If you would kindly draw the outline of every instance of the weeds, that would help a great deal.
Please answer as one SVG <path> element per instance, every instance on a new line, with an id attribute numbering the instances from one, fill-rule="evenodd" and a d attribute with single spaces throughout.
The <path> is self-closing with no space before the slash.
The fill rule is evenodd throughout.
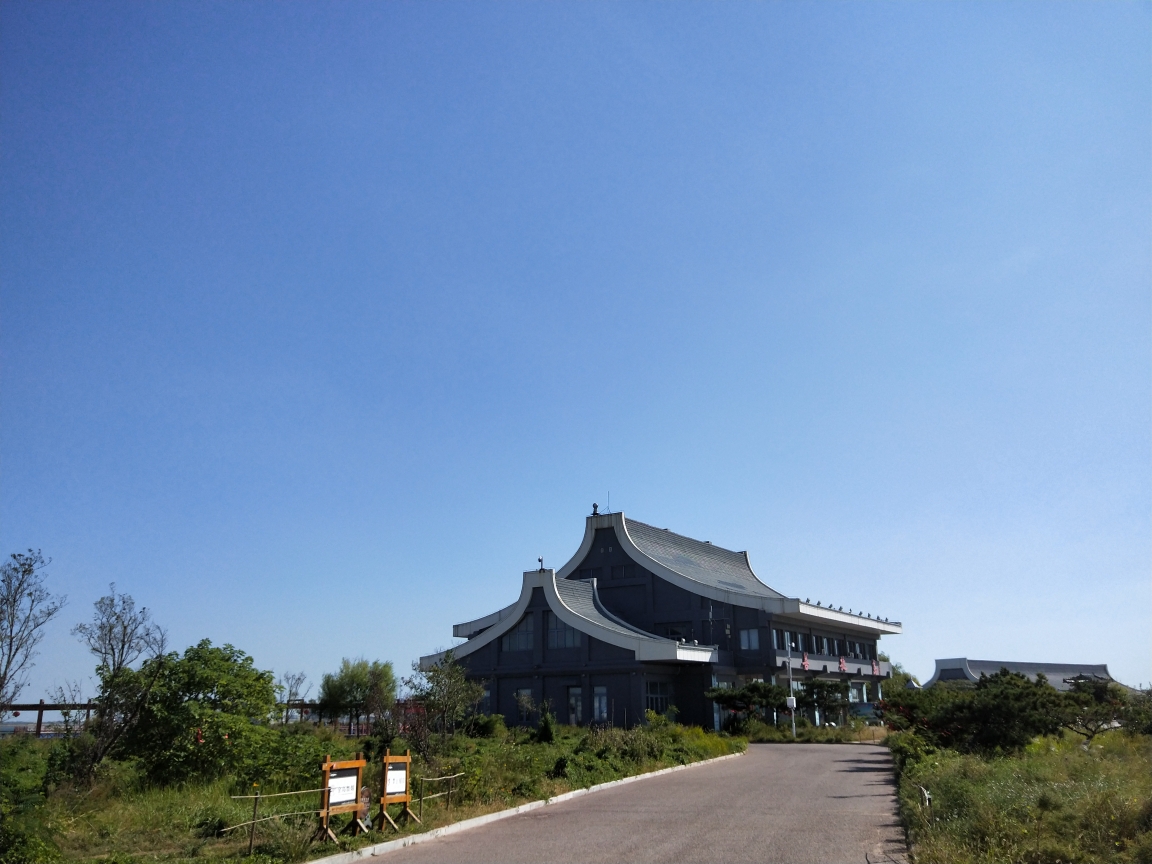
<path id="1" fill-rule="evenodd" d="M 930 750 L 896 734 L 891 741 L 901 769 L 900 806 L 918 864 L 985 862 L 1152 862 L 1152 738 L 1113 732 L 1098 737 L 1086 748 L 1080 736 L 1038 738 L 1018 756 L 984 757 L 947 750 Z M 926 804 L 921 788 L 931 793 L 931 804 Z"/>
<path id="2" fill-rule="evenodd" d="M 0 741 L 0 759 L 12 767 L 11 801 L 21 801 L 24 844 L 7 857 L 0 851 L 0 864 L 38 864 L 62 860 L 128 864 L 149 862 L 226 861 L 250 864 L 289 864 L 322 854 L 322 848 L 312 844 L 316 823 L 314 815 L 289 816 L 257 826 L 255 854 L 248 858 L 248 829 L 226 830 L 250 820 L 252 802 L 229 797 L 248 792 L 247 777 L 160 787 L 149 783 L 147 772 L 131 761 L 106 764 L 91 787 L 79 789 L 64 784 L 47 789 L 45 778 L 53 741 Z M 407 826 L 404 831 L 424 831 L 464 818 L 639 773 L 743 750 L 745 741 L 676 725 L 653 715 L 648 726 L 631 729 L 585 729 L 554 724 L 550 741 L 541 741 L 536 730 L 506 728 L 498 721 L 478 729 L 483 737 L 450 735 L 424 756 L 413 754 L 412 777 L 464 773 L 454 790 L 452 811 L 448 813 L 444 797 L 426 803 L 423 826 Z M 333 737 L 330 731 L 316 732 L 312 741 L 302 726 L 291 733 L 284 750 L 293 765 L 312 752 L 346 753 L 365 748 L 363 741 Z M 319 793 L 260 800 L 260 817 L 318 808 Z M 260 787 L 267 792 L 314 787 L 317 777 L 294 777 L 272 771 L 279 782 L 264 781 Z M 349 849 L 380 841 L 386 836 L 376 832 L 359 838 L 341 837 L 340 848 Z M 364 779 L 373 789 L 379 786 L 379 762 L 372 760 Z M 403 752 L 409 745 L 397 738 L 392 751 Z M 333 826 L 338 832 L 348 817 L 335 817 Z"/>

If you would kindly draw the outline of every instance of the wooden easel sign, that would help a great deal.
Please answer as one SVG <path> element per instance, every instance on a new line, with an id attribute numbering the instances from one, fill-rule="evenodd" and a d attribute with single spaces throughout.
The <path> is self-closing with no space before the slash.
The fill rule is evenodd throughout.
<path id="1" fill-rule="evenodd" d="M 380 800 L 381 810 L 380 825 L 382 829 L 385 819 L 396 831 L 400 830 L 397 824 L 387 812 L 387 808 L 392 804 L 402 804 L 403 808 L 400 815 L 404 816 L 406 820 L 413 819 L 419 824 L 421 820 L 410 810 L 411 795 L 410 790 L 410 772 L 411 764 L 410 749 L 402 756 L 392 754 L 387 749 L 382 760 L 383 794 Z"/>
<path id="2" fill-rule="evenodd" d="M 358 834 L 370 830 L 363 820 L 368 816 L 367 808 L 360 800 L 361 781 L 366 763 L 361 754 L 357 754 L 357 759 L 332 762 L 329 755 L 322 766 L 320 825 L 318 839 L 336 841 L 336 836 L 329 826 L 330 816 L 343 813 L 352 813 L 356 814 L 345 829 L 346 833 Z"/>

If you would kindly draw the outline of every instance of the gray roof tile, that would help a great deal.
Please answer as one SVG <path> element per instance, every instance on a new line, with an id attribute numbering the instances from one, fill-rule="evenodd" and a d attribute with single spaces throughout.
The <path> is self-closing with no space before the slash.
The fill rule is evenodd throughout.
<path id="1" fill-rule="evenodd" d="M 703 542 L 628 518 L 626 524 L 629 536 L 641 551 L 661 564 L 691 580 L 725 590 L 732 590 L 765 597 L 780 598 L 784 596 L 760 581 L 750 567 L 745 553 L 728 550 L 710 543 Z"/>

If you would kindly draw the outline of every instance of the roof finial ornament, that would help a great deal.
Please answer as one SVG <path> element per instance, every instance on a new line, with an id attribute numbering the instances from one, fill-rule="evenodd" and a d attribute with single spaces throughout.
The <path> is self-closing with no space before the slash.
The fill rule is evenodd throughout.
<path id="1" fill-rule="evenodd" d="M 544 570 L 543 561 L 543 557 L 538 557 L 539 567 L 539 569 L 542 573 Z"/>
<path id="2" fill-rule="evenodd" d="M 594 516 L 599 515 L 598 512 L 598 505 L 597 503 L 593 503 L 592 508 L 592 515 Z"/>

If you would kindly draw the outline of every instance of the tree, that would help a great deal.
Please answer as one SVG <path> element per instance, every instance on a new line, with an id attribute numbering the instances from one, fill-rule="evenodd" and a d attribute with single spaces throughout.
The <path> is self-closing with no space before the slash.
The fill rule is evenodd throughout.
<path id="1" fill-rule="evenodd" d="M 457 725 L 471 714 L 475 713 L 483 696 L 483 686 L 477 683 L 467 680 L 465 668 L 455 660 L 454 653 L 450 650 L 445 652 L 439 661 L 423 671 L 417 662 L 413 664 L 414 675 L 404 680 L 414 699 L 422 705 L 429 716 L 440 729 L 442 740 L 455 732 Z"/>
<path id="2" fill-rule="evenodd" d="M 888 680 L 884 681 L 882 687 L 883 691 L 895 690 L 907 688 L 909 682 L 914 682 L 918 687 L 920 682 L 917 678 L 909 672 L 898 662 L 891 661 L 890 657 L 884 653 L 880 653 L 877 658 L 881 661 L 885 661 L 891 663 L 891 676 Z"/>
<path id="3" fill-rule="evenodd" d="M 787 693 L 783 687 L 756 680 L 740 688 L 712 688 L 705 692 L 705 696 L 724 709 L 734 713 L 738 724 L 748 715 L 755 715 L 764 722 L 769 722 L 771 713 L 780 710 L 784 707 Z"/>
<path id="4" fill-rule="evenodd" d="M 1070 691 L 1064 694 L 1064 708 L 1061 719 L 1061 727 L 1085 736 L 1088 743 L 1101 732 L 1122 726 L 1127 715 L 1127 699 L 1123 690 L 1112 682 L 1096 679 L 1081 679 L 1073 682 Z"/>
<path id="5" fill-rule="evenodd" d="M 43 637 L 43 628 L 66 604 L 65 596 L 53 596 L 44 585 L 46 574 L 43 569 L 51 562 L 43 557 L 40 551 L 29 549 L 27 554 L 15 553 L 0 568 L 0 704 L 13 703 L 26 684 L 25 674 L 36 654 L 35 649 Z"/>
<path id="6" fill-rule="evenodd" d="M 801 706 L 807 709 L 818 711 L 823 722 L 827 723 L 829 718 L 833 716 L 842 719 L 844 710 L 848 703 L 848 684 L 844 681 L 821 679 L 805 680 L 798 702 Z"/>
<path id="7" fill-rule="evenodd" d="M 112 582 L 109 594 L 96 600 L 92 622 L 78 624 L 72 630 L 98 659 L 98 666 L 106 668 L 112 677 L 147 654 L 155 656 L 163 652 L 165 635 L 159 626 L 152 622 L 149 610 L 145 606 L 136 611 L 134 599 L 128 594 L 117 594 Z"/>
<path id="8" fill-rule="evenodd" d="M 285 705 L 283 717 L 283 722 L 287 723 L 290 717 L 291 703 L 305 700 L 311 689 L 311 684 L 305 685 L 307 677 L 305 672 L 284 672 L 276 685 L 277 691 L 283 695 Z"/>
<path id="9" fill-rule="evenodd" d="M 900 690 L 891 692 L 880 704 L 881 715 L 890 729 L 913 731 L 928 744 L 962 751 L 990 754 L 1020 750 L 1038 735 L 1055 733 L 1060 727 L 1064 705 L 1060 695 L 1041 674 L 1035 682 L 1020 674 L 1003 669 L 992 676 L 982 675 L 978 682 L 938 683 L 922 690 Z"/>
<path id="10" fill-rule="evenodd" d="M 120 685 L 132 692 L 140 692 L 150 677 L 152 681 L 138 720 L 127 728 L 114 751 L 119 756 L 139 759 L 150 779 L 163 783 L 222 777 L 255 758 L 263 734 L 268 732 L 265 722 L 275 708 L 274 673 L 257 669 L 251 656 L 228 644 L 218 648 L 205 639 L 178 656 L 174 652 L 148 660 L 139 671 L 126 670 L 119 675 Z M 128 686 L 133 678 L 138 682 L 134 688 Z"/>
<path id="11" fill-rule="evenodd" d="M 359 731 L 361 717 L 365 715 L 380 716 L 391 707 L 395 700 L 396 683 L 391 663 L 376 661 L 370 663 L 363 658 L 351 661 L 344 657 L 339 671 L 334 674 L 326 674 L 322 677 L 319 707 L 323 714 L 337 718 L 346 714 L 351 724 Z"/>
<path id="12" fill-rule="evenodd" d="M 117 593 L 113 582 L 109 594 L 95 601 L 92 622 L 77 624 L 72 630 L 97 658 L 97 672 L 100 682 L 95 719 L 90 728 L 91 737 L 84 741 L 69 743 L 70 770 L 76 780 L 89 780 L 102 760 L 113 751 L 141 718 L 153 688 L 164 668 L 162 661 L 166 645 L 166 633 L 152 621 L 147 607 L 137 608 L 131 595 Z M 146 658 L 139 671 L 132 670 L 132 665 L 142 658 Z"/>

